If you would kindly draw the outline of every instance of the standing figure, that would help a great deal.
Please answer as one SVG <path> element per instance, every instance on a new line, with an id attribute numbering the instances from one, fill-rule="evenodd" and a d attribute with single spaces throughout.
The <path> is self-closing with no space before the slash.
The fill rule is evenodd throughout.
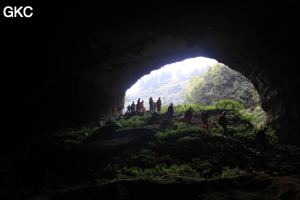
<path id="1" fill-rule="evenodd" d="M 207 110 L 206 112 L 202 113 L 202 118 L 201 119 L 203 123 L 202 126 L 202 128 L 206 128 L 208 131 L 209 127 L 208 121 L 209 115 Z"/>
<path id="2" fill-rule="evenodd" d="M 154 101 L 153 103 L 153 110 L 155 113 L 157 106 L 157 105 Z"/>
<path id="3" fill-rule="evenodd" d="M 131 112 L 135 112 L 136 106 L 134 103 L 134 100 L 131 105 Z"/>
<path id="4" fill-rule="evenodd" d="M 129 104 L 127 108 L 127 109 L 126 113 L 130 113 L 131 109 L 131 105 Z"/>
<path id="5" fill-rule="evenodd" d="M 157 103 L 157 110 L 160 114 L 161 109 L 161 105 L 162 105 L 160 97 L 159 96 L 159 100 L 158 98 L 156 105 Z"/>
<path id="6" fill-rule="evenodd" d="M 192 108 L 190 107 L 185 113 L 185 118 L 187 118 L 187 124 L 191 124 L 192 123 L 192 119 L 193 115 L 192 112 Z"/>
<path id="7" fill-rule="evenodd" d="M 136 111 L 140 111 L 140 99 L 139 97 L 136 105 Z"/>
<path id="8" fill-rule="evenodd" d="M 229 123 L 226 118 L 226 112 L 225 110 L 219 118 L 219 125 L 222 126 L 223 131 L 222 129 L 223 134 L 224 133 L 227 133 L 227 126 Z"/>
<path id="9" fill-rule="evenodd" d="M 146 110 L 144 106 L 144 100 L 142 100 L 141 105 L 141 109 L 142 111 L 146 111 Z"/>
<path id="10" fill-rule="evenodd" d="M 149 99 L 150 112 L 151 111 L 153 111 L 153 100 L 151 96 Z"/>
<path id="11" fill-rule="evenodd" d="M 171 103 L 171 104 L 168 108 L 168 120 L 171 120 L 173 116 L 174 112 L 173 103 Z"/>

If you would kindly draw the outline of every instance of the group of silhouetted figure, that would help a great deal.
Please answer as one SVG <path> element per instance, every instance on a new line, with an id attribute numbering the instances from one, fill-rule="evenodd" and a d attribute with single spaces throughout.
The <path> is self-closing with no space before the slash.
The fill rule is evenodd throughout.
<path id="1" fill-rule="evenodd" d="M 139 97 L 136 104 L 135 104 L 134 100 L 130 106 L 130 103 L 127 107 L 127 109 L 126 113 L 141 112 L 145 112 L 146 110 L 145 106 L 144 105 L 144 100 L 140 101 L 140 99 Z M 160 113 L 161 109 L 162 102 L 161 101 L 160 96 L 156 102 L 155 102 L 151 96 L 149 99 L 149 110 L 155 112 L 157 112 L 156 111 Z"/>
<path id="2" fill-rule="evenodd" d="M 147 111 L 144 105 L 144 100 L 140 101 L 139 97 L 136 104 L 135 104 L 134 100 L 130 106 L 130 103 L 127 107 L 127 109 L 126 114 L 131 113 L 139 112 L 143 112 Z M 152 112 L 161 112 L 161 106 L 162 104 L 160 96 L 156 102 L 155 102 L 151 96 L 149 99 L 149 110 Z M 227 133 L 227 125 L 229 124 L 225 116 L 226 116 L 226 112 L 225 110 L 219 118 L 219 124 L 222 128 L 222 133 Z M 202 127 L 203 128 L 209 129 L 208 119 L 209 117 L 208 111 L 201 113 Z M 184 118 L 186 118 L 187 122 L 187 124 L 192 124 L 193 112 L 191 106 L 185 113 Z M 173 103 L 171 103 L 167 110 L 168 118 L 168 120 L 171 120 L 174 114 L 174 110 Z M 117 114 L 117 110 L 116 105 L 113 110 L 113 115 Z"/>
<path id="3" fill-rule="evenodd" d="M 138 98 L 136 105 L 134 101 L 133 100 L 131 105 L 130 103 L 127 107 L 127 110 L 125 114 L 140 112 L 144 112 L 147 111 L 147 110 L 144 105 L 144 100 L 140 101 L 140 98 Z M 152 97 L 150 97 L 149 100 L 149 111 L 152 112 L 156 112 L 160 113 L 161 111 L 162 102 L 160 96 L 157 101 L 154 101 Z M 168 118 L 168 120 L 171 120 L 173 116 L 174 112 L 173 103 L 171 103 L 167 110 Z"/>

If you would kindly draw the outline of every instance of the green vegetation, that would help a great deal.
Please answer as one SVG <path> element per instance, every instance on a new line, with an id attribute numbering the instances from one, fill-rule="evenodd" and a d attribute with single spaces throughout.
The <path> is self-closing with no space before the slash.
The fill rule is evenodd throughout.
<path id="1" fill-rule="evenodd" d="M 145 113 L 144 115 L 140 116 L 132 116 L 131 118 L 127 119 L 121 119 L 117 121 L 116 120 L 116 124 L 120 126 L 121 129 L 127 128 L 131 128 L 136 127 L 143 126 L 147 124 L 147 122 L 151 116 L 151 113 Z"/>
<path id="2" fill-rule="evenodd" d="M 132 156 L 128 157 L 124 154 L 116 158 L 102 170 L 102 174 L 109 175 L 110 179 L 116 180 L 129 179 L 146 179 L 150 180 L 154 178 L 167 179 L 169 180 L 173 178 L 180 177 L 203 178 L 203 179 L 221 177 L 227 177 L 240 173 L 239 163 L 232 163 L 229 161 L 220 160 L 223 154 L 242 150 L 252 153 L 257 151 L 250 148 L 242 146 L 236 141 L 229 138 L 221 134 L 208 131 L 198 127 L 185 127 L 183 126 L 176 129 L 170 129 L 159 132 L 157 132 L 152 140 L 142 145 L 143 147 L 133 150 Z M 119 164 L 121 159 L 124 163 L 121 165 Z"/>
<path id="3" fill-rule="evenodd" d="M 208 106 L 200 105 L 196 104 L 180 105 L 175 105 L 174 108 L 175 114 L 184 114 L 184 113 L 187 109 L 191 107 L 194 112 L 195 115 L 199 115 L 202 111 L 218 109 L 223 110 L 231 110 L 236 112 L 228 112 L 231 117 L 235 116 L 241 120 L 247 121 L 251 124 L 257 129 L 258 129 L 265 126 L 267 121 L 267 116 L 265 112 L 258 106 L 252 109 L 245 109 L 244 105 L 235 101 L 225 99 L 215 103 L 214 105 Z M 168 112 L 167 111 L 168 106 L 163 106 L 161 112 L 162 113 Z"/>
<path id="4" fill-rule="evenodd" d="M 151 139 L 125 151 L 121 151 L 108 159 L 106 165 L 102 166 L 99 179 L 106 181 L 130 179 L 145 179 L 150 180 L 154 178 L 170 180 L 175 180 L 179 177 L 202 178 L 204 179 L 220 177 L 226 177 L 238 174 L 242 170 L 249 168 L 255 168 L 245 155 L 249 155 L 252 159 L 260 159 L 262 149 L 257 145 L 255 145 L 255 132 L 266 122 L 261 119 L 259 114 L 254 114 L 242 104 L 233 100 L 224 99 L 210 106 L 194 104 L 182 105 L 174 105 L 175 113 L 175 117 L 179 117 L 183 115 L 186 110 L 191 107 L 193 109 L 195 117 L 200 119 L 200 113 L 205 110 L 210 110 L 215 113 L 218 110 L 228 110 L 227 114 L 227 118 L 230 123 L 228 126 L 229 135 L 225 135 L 221 133 L 221 128 L 218 122 L 218 114 L 212 114 L 209 119 L 210 129 L 208 130 L 201 128 L 200 124 L 192 126 L 178 121 L 172 123 L 163 129 L 154 134 Z M 119 131 L 125 129 L 129 130 L 136 127 L 141 127 L 146 125 L 156 117 L 160 116 L 162 117 L 167 110 L 167 106 L 163 106 L 161 114 L 147 112 L 140 116 L 133 116 L 121 119 L 112 119 L 117 126 Z M 269 145 L 276 145 L 278 140 L 277 136 L 270 127 L 267 132 L 269 141 Z M 234 151 L 235 158 L 229 158 Z"/>
<path id="5" fill-rule="evenodd" d="M 176 122 L 162 130 L 155 133 L 151 139 L 141 144 L 136 148 L 132 148 L 113 157 L 109 162 L 101 171 L 101 179 L 109 181 L 113 180 L 136 179 L 143 179 L 151 180 L 155 178 L 175 181 L 179 177 L 199 178 L 203 179 L 232 176 L 238 174 L 242 170 L 248 168 L 253 169 L 257 167 L 252 165 L 253 160 L 259 160 L 262 153 L 261 148 L 255 141 L 255 132 L 257 129 L 251 122 L 253 117 L 248 115 L 242 116 L 241 112 L 244 108 L 243 104 L 230 100 L 223 100 L 208 108 L 203 106 L 196 105 L 176 106 L 176 116 L 181 116 L 188 107 L 192 107 L 195 111 L 220 108 L 232 109 L 227 116 L 228 120 L 232 123 L 229 127 L 230 134 L 226 135 L 221 133 L 221 129 L 217 122 L 218 115 L 211 116 L 210 121 L 210 130 L 203 129 L 197 124 L 193 126 L 180 122 Z M 122 127 L 129 127 L 133 128 L 138 125 L 147 124 L 147 120 L 152 116 L 149 112 L 142 116 L 135 116 L 128 119 L 123 119 L 116 123 L 123 124 Z M 268 128 L 267 134 L 271 145 L 276 145 L 278 139 L 271 128 Z M 139 123 L 131 123 L 136 120 Z"/>
<path id="6" fill-rule="evenodd" d="M 233 110 L 238 111 L 244 108 L 244 105 L 235 101 L 231 100 L 227 100 L 225 99 L 223 100 L 222 100 L 218 102 L 214 105 L 216 109 L 227 110 Z"/>
<path id="7" fill-rule="evenodd" d="M 262 146 L 254 140 L 257 128 L 253 123 L 255 117 L 241 106 L 228 112 L 227 118 L 230 123 L 227 134 L 223 134 L 217 120 L 221 111 L 216 109 L 215 105 L 208 107 L 201 105 L 194 104 L 178 106 L 173 119 L 169 121 L 165 113 L 153 113 L 147 112 L 140 116 L 127 116 L 123 118 L 119 116 L 107 118 L 102 127 L 85 127 L 65 130 L 41 136 L 38 142 L 26 143 L 23 147 L 30 147 L 27 151 L 17 152 L 12 160 L 7 160 L 2 176 L 9 187 L 14 185 L 18 182 L 23 183 L 18 188 L 26 197 L 37 191 L 44 193 L 54 186 L 56 191 L 66 188 L 85 188 L 89 187 L 96 188 L 112 181 L 113 185 L 125 180 L 143 180 L 157 182 L 169 182 L 184 183 L 198 181 L 204 179 L 225 178 L 237 175 L 246 171 L 266 171 L 282 174 L 297 174 L 299 170 L 298 163 L 300 152 L 300 148 L 292 146 L 279 144 L 275 131 L 269 127 L 266 132 L 268 140 L 268 151 L 264 152 Z M 187 107 L 192 107 L 195 112 L 193 124 L 189 125 L 180 121 L 184 112 Z M 201 128 L 200 114 L 201 110 L 209 110 L 210 114 L 209 123 L 209 130 Z M 227 102 L 225 107 L 240 104 L 229 100 L 215 103 L 222 106 Z M 35 186 L 34 190 L 23 188 L 28 186 L 28 179 L 31 179 Z M 16 199 L 27 199 L 25 198 L 12 198 Z"/>
<path id="8" fill-rule="evenodd" d="M 259 95 L 250 81 L 241 74 L 220 63 L 216 64 L 205 69 L 203 68 L 196 69 L 187 74 L 182 74 L 178 72 L 169 72 L 163 71 L 160 73 L 152 74 L 151 73 L 147 79 L 141 78 L 139 86 L 140 90 L 134 94 L 127 95 L 126 98 L 125 108 L 134 101 L 136 102 L 138 98 L 144 100 L 146 108 L 148 108 L 148 99 L 152 96 L 155 102 L 160 96 L 162 100 L 163 106 L 167 106 L 173 103 L 174 105 L 195 104 L 203 106 L 214 106 L 216 102 L 226 99 L 235 101 L 245 106 L 245 109 L 253 110 L 258 105 L 259 99 Z"/>
<path id="9" fill-rule="evenodd" d="M 120 152 L 109 158 L 101 168 L 92 170 L 100 172 L 98 178 L 104 181 L 109 181 L 129 179 L 144 180 L 151 180 L 154 178 L 175 181 L 180 177 L 200 178 L 202 179 L 222 177 L 226 177 L 238 174 L 241 170 L 251 167 L 251 162 L 245 159 L 245 155 L 249 154 L 255 159 L 261 155 L 261 149 L 257 146 L 246 145 L 245 141 L 254 141 L 255 126 L 251 126 L 252 117 L 240 115 L 240 111 L 245 109 L 238 102 L 224 100 L 210 107 L 200 106 L 196 104 L 183 106 L 176 106 L 176 116 L 181 116 L 185 111 L 187 107 L 192 107 L 195 112 L 199 114 L 201 110 L 210 110 L 218 108 L 232 109 L 228 114 L 228 121 L 237 120 L 234 125 L 229 126 L 230 135 L 225 135 L 221 133 L 221 129 L 217 122 L 217 116 L 211 116 L 210 121 L 210 130 L 202 129 L 200 125 L 191 126 L 181 122 L 175 122 L 160 131 L 156 132 L 151 139 L 136 146 Z M 57 148 L 63 150 L 70 150 L 79 145 L 94 132 L 101 132 L 101 127 L 90 128 L 85 127 L 76 130 L 68 129 L 49 135 L 48 147 Z M 119 130 L 128 129 L 145 126 L 154 115 L 150 113 L 144 113 L 144 115 L 121 119 L 113 121 L 119 126 Z M 269 128 L 267 132 L 270 141 L 270 145 L 276 145 L 278 139 L 273 130 Z M 230 159 L 232 152 L 244 152 Z"/>
<path id="10" fill-rule="evenodd" d="M 217 65 L 212 66 L 204 73 L 200 75 L 196 75 L 191 79 L 189 84 L 184 92 L 186 96 L 186 101 L 190 103 L 203 104 L 210 106 L 215 104 L 215 103 L 225 99 L 235 101 L 245 106 L 245 108 L 250 109 L 254 108 L 259 100 L 259 96 L 257 92 L 254 87 L 248 79 L 239 73 L 220 63 L 215 64 Z"/>
<path id="11" fill-rule="evenodd" d="M 182 113 L 191 107 L 197 115 L 202 110 L 210 110 L 215 109 L 234 110 L 239 111 L 239 113 L 243 119 L 247 119 L 257 129 L 266 125 L 267 117 L 265 113 L 262 109 L 259 104 L 260 99 L 258 94 L 254 87 L 248 79 L 239 73 L 220 63 L 215 64 L 215 65 L 193 71 L 188 74 L 183 75 L 179 73 L 174 78 L 174 73 L 168 72 L 157 73 L 156 75 L 151 75 L 147 80 L 141 79 L 140 86 L 141 90 L 135 94 L 126 97 L 128 102 L 126 103 L 130 103 L 140 98 L 145 101 L 146 108 L 148 108 L 148 100 L 151 95 L 155 102 L 158 97 L 161 97 L 163 105 L 161 113 L 165 113 L 171 102 L 174 104 L 174 109 L 176 114 Z"/>
<path id="12" fill-rule="evenodd" d="M 195 118 L 200 118 L 200 112 L 204 110 L 229 110 L 227 116 L 228 120 L 231 124 L 228 127 L 229 134 L 225 135 L 221 133 L 221 128 L 218 124 L 218 115 L 213 115 L 209 118 L 210 130 L 202 129 L 199 123 L 192 126 L 181 122 L 175 121 L 153 135 L 151 139 L 136 146 L 115 154 L 102 164 L 100 168 L 91 171 L 99 171 L 98 178 L 104 181 L 108 181 L 130 179 L 145 179 L 150 180 L 154 178 L 170 180 L 176 181 L 178 177 L 185 177 L 206 179 L 211 178 L 226 177 L 238 174 L 242 170 L 248 168 L 255 168 L 247 158 L 243 155 L 249 155 L 253 159 L 260 159 L 262 149 L 255 143 L 254 136 L 258 127 L 252 123 L 257 121 L 255 116 L 249 114 L 242 104 L 232 100 L 223 100 L 216 103 L 212 106 L 208 106 L 193 104 L 175 106 L 175 117 L 179 117 L 183 115 L 187 108 L 192 107 Z M 107 126 L 90 128 L 85 127 L 78 129 L 68 129 L 49 135 L 48 142 L 44 147 L 60 149 L 61 151 L 70 150 L 78 146 L 87 139 L 93 133 L 101 133 L 101 129 Z M 140 116 L 133 116 L 121 119 L 109 118 L 119 127 L 117 131 L 128 130 L 137 127 L 142 127 L 148 124 L 149 120 L 158 116 L 162 117 L 165 114 L 155 114 L 147 112 Z M 278 140 L 274 130 L 270 128 L 267 131 L 269 141 L 269 145 L 276 145 Z M 236 152 L 233 158 L 229 155 Z M 162 113 L 166 111 L 164 106 Z"/>
<path id="13" fill-rule="evenodd" d="M 176 71 L 167 71 L 162 69 L 160 73 L 152 73 L 146 78 L 142 77 L 139 86 L 140 90 L 135 94 L 131 94 L 126 96 L 125 103 L 125 107 L 126 107 L 134 101 L 136 102 L 139 97 L 142 100 L 144 100 L 146 109 L 149 109 L 148 101 L 151 95 L 155 102 L 160 96 L 162 100 L 162 105 L 165 106 L 170 105 L 170 103 L 179 104 L 184 104 L 185 100 L 185 95 L 184 97 L 183 92 L 189 83 L 190 79 L 195 75 L 200 75 L 206 70 L 199 68 L 194 70 L 187 74 L 181 74 L 180 70 Z"/>

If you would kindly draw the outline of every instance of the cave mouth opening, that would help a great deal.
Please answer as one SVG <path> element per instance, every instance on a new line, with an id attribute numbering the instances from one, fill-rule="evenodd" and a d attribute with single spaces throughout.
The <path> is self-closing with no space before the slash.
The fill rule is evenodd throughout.
<path id="1" fill-rule="evenodd" d="M 164 112 L 171 103 L 175 106 L 185 106 L 186 110 L 191 105 L 199 105 L 203 107 L 211 108 L 219 102 L 223 100 L 231 100 L 242 104 L 245 108 L 241 111 L 245 115 L 251 116 L 256 119 L 256 126 L 259 128 L 267 124 L 267 115 L 260 106 L 261 98 L 251 82 L 240 73 L 223 64 L 212 58 L 200 57 L 196 57 L 183 60 L 179 62 L 168 64 L 143 76 L 133 85 L 126 91 L 123 113 L 130 112 L 132 103 L 136 104 L 138 100 L 143 101 L 145 110 L 150 110 L 149 99 L 151 96 L 155 103 L 160 98 L 162 102 L 162 111 Z"/>

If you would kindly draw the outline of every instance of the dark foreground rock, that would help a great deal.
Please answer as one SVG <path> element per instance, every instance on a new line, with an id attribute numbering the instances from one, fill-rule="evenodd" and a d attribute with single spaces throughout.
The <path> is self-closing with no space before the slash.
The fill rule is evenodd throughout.
<path id="1" fill-rule="evenodd" d="M 67 150 L 54 145 L 48 146 L 42 142 L 34 145 L 30 143 L 12 147 L 14 154 L 1 151 L 0 158 L 0 174 L 2 179 L 0 191 L 1 199 L 55 200 L 74 199 L 87 199 L 91 200 L 102 199 L 182 199 L 219 200 L 217 199 L 236 200 L 284 199 L 291 200 L 300 199 L 300 161 L 299 157 L 300 151 L 299 147 L 288 145 L 271 145 L 267 152 L 260 152 L 260 146 L 251 138 L 240 138 L 230 134 L 225 137 L 207 134 L 202 132 L 173 133 L 177 136 L 159 143 L 148 143 L 155 141 L 154 135 L 159 131 L 165 131 L 164 126 L 169 130 L 176 130 L 175 122 L 180 119 L 176 115 L 171 121 L 165 120 L 163 115 L 153 114 L 146 126 L 127 129 L 122 129 L 115 123 L 110 123 L 94 132 L 83 142 Z M 142 177 L 134 176 L 134 171 L 124 170 L 131 168 L 152 169 L 163 161 L 170 166 L 187 163 L 202 174 L 201 178 L 187 178 L 188 175 L 178 173 L 175 177 L 176 172 L 168 173 L 160 179 L 154 178 L 161 176 Z M 238 175 L 223 174 L 223 169 L 226 165 L 228 169 L 239 168 Z M 195 120 L 193 126 L 200 126 L 201 122 Z M 50 143 L 56 143 L 61 140 L 56 139 Z M 210 164 L 207 168 L 203 163 Z M 67 137 L 63 139 L 71 139 L 74 137 Z M 203 169 L 209 169 L 205 174 Z"/>
<path id="2" fill-rule="evenodd" d="M 56 199 L 60 200 L 71 199 L 100 199 L 104 200 L 113 199 L 141 199 L 145 200 L 160 199 L 188 199 L 211 200 L 249 200 L 284 199 L 295 200 L 300 199 L 300 183 L 299 178 L 288 176 L 269 175 L 262 172 L 242 172 L 240 175 L 229 178 L 223 178 L 207 180 L 192 179 L 175 177 L 170 177 L 169 180 L 158 180 L 148 181 L 144 180 L 134 181 L 120 181 L 102 185 L 99 180 L 83 187 L 79 186 L 74 186 L 66 189 L 53 191 L 43 195 L 31 198 L 31 200 L 40 199 Z"/>
<path id="3" fill-rule="evenodd" d="M 142 127 L 133 128 L 125 130 L 121 130 L 117 131 L 113 128 L 115 126 L 116 125 L 112 125 L 113 127 L 108 127 L 104 131 L 96 132 L 84 142 L 78 146 L 77 150 L 86 152 L 101 151 L 107 153 L 115 150 L 119 151 L 122 147 L 124 148 L 130 146 L 132 147 L 150 139 L 157 131 L 161 130 L 161 125 L 149 125 Z"/>

